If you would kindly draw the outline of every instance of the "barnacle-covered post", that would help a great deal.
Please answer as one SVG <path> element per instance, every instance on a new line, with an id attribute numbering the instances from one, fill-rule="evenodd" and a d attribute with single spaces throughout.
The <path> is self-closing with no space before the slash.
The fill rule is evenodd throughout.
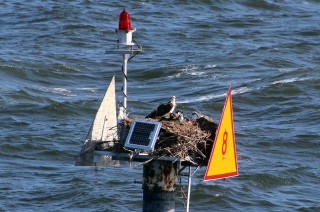
<path id="1" fill-rule="evenodd" d="M 143 168 L 143 211 L 148 212 L 161 211 L 175 211 L 175 193 L 177 173 L 177 162 L 168 161 L 164 160 L 160 161 L 161 160 L 155 160 L 145 164 Z"/>

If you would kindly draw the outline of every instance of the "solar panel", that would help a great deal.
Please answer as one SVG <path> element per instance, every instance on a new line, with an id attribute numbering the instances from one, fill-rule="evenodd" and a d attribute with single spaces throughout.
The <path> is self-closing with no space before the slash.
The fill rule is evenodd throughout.
<path id="1" fill-rule="evenodd" d="M 138 149 L 150 150 L 153 151 L 161 126 L 161 123 L 159 122 L 140 120 L 133 120 L 132 124 L 129 131 L 125 144 L 125 147 L 129 148 Z"/>

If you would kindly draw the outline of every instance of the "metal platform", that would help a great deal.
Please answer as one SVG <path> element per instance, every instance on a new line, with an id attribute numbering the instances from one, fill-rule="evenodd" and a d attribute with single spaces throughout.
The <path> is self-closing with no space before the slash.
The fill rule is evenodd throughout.
<path id="1" fill-rule="evenodd" d="M 103 162 L 105 157 L 111 158 L 113 160 L 125 161 L 138 162 L 144 162 L 152 160 L 159 160 L 177 162 L 183 166 L 199 166 L 187 160 L 180 160 L 179 158 L 175 157 L 171 157 L 165 156 L 161 157 L 157 156 L 149 155 L 145 153 L 132 152 L 128 153 L 117 153 L 109 151 L 94 151 L 94 161 L 95 163 L 99 163 Z"/>

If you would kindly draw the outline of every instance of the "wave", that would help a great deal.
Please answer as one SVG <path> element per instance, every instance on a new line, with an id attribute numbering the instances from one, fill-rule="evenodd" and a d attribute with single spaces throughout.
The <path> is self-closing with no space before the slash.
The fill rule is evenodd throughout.
<path id="1" fill-rule="evenodd" d="M 198 97 L 191 97 L 187 99 L 178 100 L 177 103 L 183 104 L 188 103 L 200 102 L 204 102 L 209 101 L 215 99 L 221 99 L 222 97 L 226 97 L 227 93 L 227 89 L 226 92 L 221 94 L 210 94 Z M 234 88 L 232 91 L 232 95 L 236 95 L 246 93 L 251 91 L 253 89 L 251 88 L 245 87 L 242 87 L 238 88 Z"/>
<path id="2" fill-rule="evenodd" d="M 177 103 L 182 104 L 186 103 L 199 102 L 203 102 L 218 98 L 225 96 L 225 94 L 221 94 L 215 95 L 211 94 L 213 95 L 208 95 L 199 97 L 195 97 L 187 99 L 184 99 L 177 101 Z"/>
<path id="3" fill-rule="evenodd" d="M 276 81 L 271 83 L 272 85 L 277 84 L 284 84 L 300 81 L 306 81 L 312 79 L 308 77 L 304 78 L 292 78 Z"/>
<path id="4" fill-rule="evenodd" d="M 71 94 L 71 91 L 65 88 L 54 88 L 50 90 L 52 91 L 52 92 L 56 94 L 60 94 L 66 96 L 76 96 L 73 94 Z"/>

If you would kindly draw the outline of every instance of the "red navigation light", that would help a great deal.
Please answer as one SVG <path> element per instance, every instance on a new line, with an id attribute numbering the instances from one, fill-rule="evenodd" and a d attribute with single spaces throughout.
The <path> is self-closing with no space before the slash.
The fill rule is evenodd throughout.
<path id="1" fill-rule="evenodd" d="M 119 16 L 119 30 L 129 30 L 133 29 L 131 27 L 130 18 L 130 14 L 124 9 Z"/>

